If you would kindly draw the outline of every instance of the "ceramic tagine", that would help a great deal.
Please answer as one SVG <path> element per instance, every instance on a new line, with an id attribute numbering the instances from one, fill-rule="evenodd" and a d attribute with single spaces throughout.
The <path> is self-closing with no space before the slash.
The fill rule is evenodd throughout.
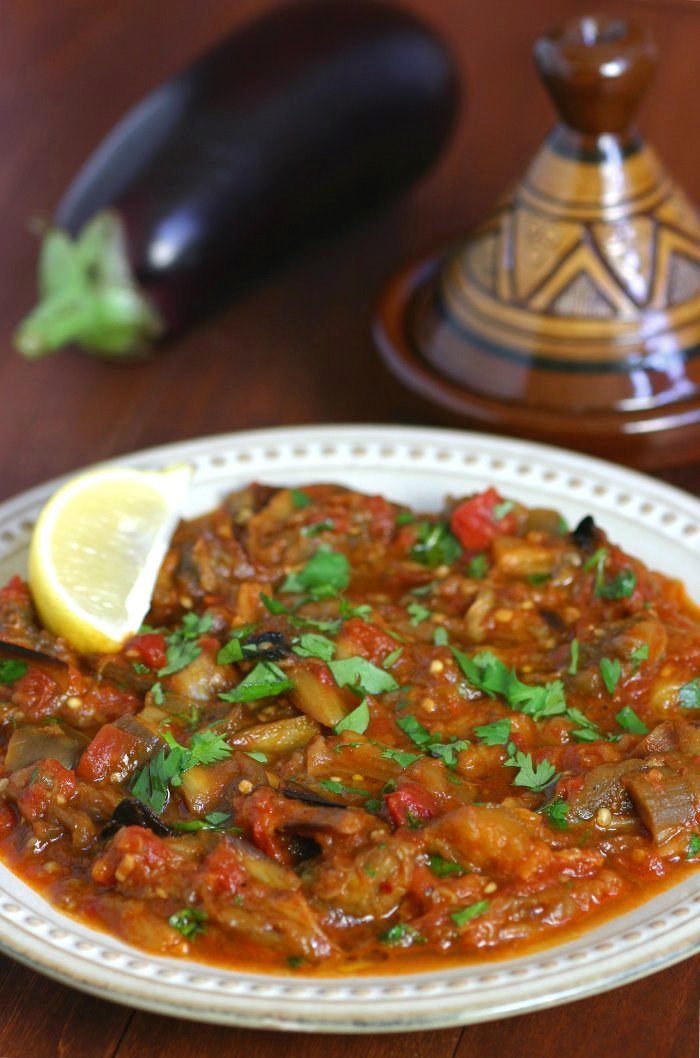
<path id="1" fill-rule="evenodd" d="M 572 446 L 641 465 L 654 466 L 700 457 L 700 215 L 630 124 L 654 67 L 655 49 L 646 31 L 617 18 L 588 16 L 542 36 L 534 46 L 538 69 L 559 111 L 560 120 L 534 158 L 524 177 L 464 243 L 400 272 L 382 298 L 376 333 L 385 361 L 403 382 L 468 424 Z"/>

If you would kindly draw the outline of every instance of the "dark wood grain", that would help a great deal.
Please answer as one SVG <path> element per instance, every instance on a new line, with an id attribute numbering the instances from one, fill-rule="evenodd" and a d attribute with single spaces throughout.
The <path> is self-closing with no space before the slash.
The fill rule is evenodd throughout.
<path id="1" fill-rule="evenodd" d="M 37 364 L 24 363 L 10 351 L 11 330 L 34 299 L 36 242 L 27 229 L 30 218 L 48 217 L 78 165 L 126 108 L 225 31 L 273 5 L 273 0 L 117 0 L 5 0 L 0 9 L 0 278 L 1 499 L 58 473 L 137 448 L 213 432 L 296 423 L 355 421 L 434 423 L 434 411 L 400 390 L 381 368 L 369 334 L 372 310 L 381 284 L 404 261 L 476 222 L 522 168 L 552 118 L 549 105 L 535 75 L 530 55 L 531 41 L 544 27 L 587 9 L 579 0 L 499 0 L 401 0 L 449 36 L 464 75 L 465 101 L 456 135 L 439 165 L 407 196 L 338 239 L 314 248 L 146 363 L 120 368 L 71 352 Z M 489 1058 L 496 1055 L 628 1058 L 689 1058 L 697 1052 L 698 959 L 604 996 L 489 1025 L 412 1036 L 316 1037 L 227 1030 L 137 1013 L 81 995 L 0 958 L 0 1054 L 6 1058 L 130 1058 L 166 1055 L 170 1058 L 213 1058 L 231 1054 L 355 1058 Z M 645 133 L 689 193 L 700 200 L 700 137 L 694 134 L 700 110 L 700 4 L 675 0 L 592 5 L 646 18 L 662 51 L 659 69 L 640 116 Z M 700 494 L 700 467 L 667 472 L 668 479 Z"/>

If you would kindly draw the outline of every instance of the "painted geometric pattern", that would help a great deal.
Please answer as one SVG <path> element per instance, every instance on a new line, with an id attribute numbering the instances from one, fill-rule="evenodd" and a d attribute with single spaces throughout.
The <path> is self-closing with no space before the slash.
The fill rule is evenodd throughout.
<path id="1" fill-rule="evenodd" d="M 634 319 L 641 308 L 669 309 L 697 299 L 700 307 L 700 224 L 697 213 L 684 196 L 676 192 L 652 215 L 632 216 L 620 221 L 589 224 L 568 219 L 552 220 L 517 201 L 477 240 L 467 246 L 465 262 L 470 279 L 483 290 L 521 309 L 575 319 Z"/>

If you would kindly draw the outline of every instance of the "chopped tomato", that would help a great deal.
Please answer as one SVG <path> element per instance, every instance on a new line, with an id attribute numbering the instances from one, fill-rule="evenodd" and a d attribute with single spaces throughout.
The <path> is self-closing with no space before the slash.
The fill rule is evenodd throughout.
<path id="1" fill-rule="evenodd" d="M 338 657 L 360 656 L 374 663 L 379 663 L 391 652 L 396 649 L 397 642 L 379 627 L 360 618 L 353 617 L 346 622 L 338 638 Z"/>
<path id="2" fill-rule="evenodd" d="M 412 820 L 428 820 L 436 816 L 440 811 L 439 803 L 435 796 L 418 783 L 408 782 L 399 789 L 385 796 L 386 805 L 392 819 L 396 826 L 410 826 Z"/>
<path id="3" fill-rule="evenodd" d="M 513 511 L 504 509 L 499 518 L 499 510 L 504 504 L 504 500 L 493 487 L 464 501 L 454 510 L 450 519 L 450 528 L 466 551 L 478 552 L 488 548 L 497 535 L 513 533 L 518 525 Z"/>
<path id="4" fill-rule="evenodd" d="M 166 642 L 164 634 L 158 633 L 145 633 L 133 637 L 127 642 L 125 650 L 128 657 L 134 658 L 154 670 L 162 669 L 167 663 Z"/>
<path id="5" fill-rule="evenodd" d="M 142 749 L 142 745 L 136 737 L 110 724 L 106 724 L 97 733 L 83 753 L 77 766 L 76 773 L 79 778 L 89 782 L 106 780 L 114 773 L 121 774 L 133 761 Z"/>
<path id="6" fill-rule="evenodd" d="M 223 894 L 233 898 L 247 878 L 239 858 L 225 841 L 222 841 L 213 852 L 208 855 L 203 865 L 205 891 L 210 894 Z"/>
<path id="7" fill-rule="evenodd" d="M 64 804 L 75 795 L 77 788 L 75 772 L 67 769 L 58 761 L 49 758 L 14 773 L 10 780 L 10 789 L 23 816 L 30 821 L 44 817 L 54 805 Z"/>

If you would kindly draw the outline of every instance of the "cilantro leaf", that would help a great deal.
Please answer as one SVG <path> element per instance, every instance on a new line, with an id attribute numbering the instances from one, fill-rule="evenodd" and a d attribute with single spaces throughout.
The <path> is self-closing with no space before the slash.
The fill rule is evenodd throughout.
<path id="1" fill-rule="evenodd" d="M 557 776 L 556 767 L 545 757 L 538 765 L 534 766 L 531 754 L 517 751 L 512 758 L 505 762 L 505 766 L 511 766 L 519 769 L 513 781 L 513 785 L 521 786 L 529 789 L 534 792 L 542 792 Z"/>
<path id="2" fill-rule="evenodd" d="M 293 687 L 293 683 L 279 667 L 271 662 L 259 662 L 251 672 L 231 691 L 219 693 L 218 697 L 223 701 L 232 702 L 250 702 L 264 698 L 276 696 Z"/>
<path id="3" fill-rule="evenodd" d="M 452 533 L 446 521 L 434 522 L 422 521 L 417 524 L 417 541 L 410 551 L 410 558 L 423 565 L 432 568 L 443 565 L 450 565 L 458 559 L 462 553 L 462 549 L 457 539 Z"/>
<path id="4" fill-rule="evenodd" d="M 403 653 L 403 648 L 399 647 L 388 654 L 382 661 L 382 667 L 385 669 L 390 669 Z"/>
<path id="5" fill-rule="evenodd" d="M 231 639 L 218 651 L 216 661 L 217 665 L 223 665 L 238 662 L 244 659 L 244 654 L 242 645 L 239 637 L 235 637 Z"/>
<path id="6" fill-rule="evenodd" d="M 427 608 L 416 602 L 412 602 L 408 605 L 407 610 L 408 614 L 411 615 L 411 625 L 416 626 L 422 623 L 431 616 L 431 611 Z"/>
<path id="7" fill-rule="evenodd" d="M 643 643 L 631 652 L 630 657 L 632 664 L 632 672 L 634 673 L 638 671 L 641 663 L 649 658 L 650 649 L 648 643 Z"/>
<path id="8" fill-rule="evenodd" d="M 417 943 L 425 943 L 426 940 L 414 927 L 407 923 L 398 923 L 383 932 L 379 934 L 378 938 L 380 942 L 393 946 L 410 946 Z"/>
<path id="9" fill-rule="evenodd" d="M 568 825 L 567 817 L 570 811 L 570 805 L 562 799 L 554 801 L 540 809 L 540 813 L 545 816 L 553 827 L 557 829 L 568 829 Z"/>
<path id="10" fill-rule="evenodd" d="M 570 644 L 570 663 L 567 672 L 570 675 L 576 675 L 578 671 L 579 658 L 580 648 L 578 639 L 574 638 Z"/>
<path id="11" fill-rule="evenodd" d="M 422 748 L 433 742 L 433 735 L 428 731 L 413 714 L 405 714 L 396 718 L 397 726 L 417 745 Z"/>
<path id="12" fill-rule="evenodd" d="M 346 730 L 358 733 L 364 733 L 369 725 L 370 719 L 370 714 L 367 700 L 365 698 L 359 705 L 336 724 L 333 731 L 338 734 Z"/>
<path id="13" fill-rule="evenodd" d="M 456 862 L 450 861 L 437 854 L 429 854 L 429 867 L 432 873 L 437 877 L 445 878 L 446 877 L 460 877 L 467 873 L 467 869 Z"/>
<path id="14" fill-rule="evenodd" d="M 609 695 L 613 696 L 615 690 L 621 675 L 621 662 L 616 658 L 612 660 L 606 657 L 600 659 L 599 665 L 602 678 Z"/>
<path id="15" fill-rule="evenodd" d="M 297 488 L 290 489 L 290 495 L 292 500 L 292 504 L 295 509 L 303 509 L 312 503 L 311 498 L 303 491 Z"/>
<path id="16" fill-rule="evenodd" d="M 13 683 L 27 672 L 30 668 L 25 661 L 17 661 L 13 658 L 4 658 L 0 663 L 0 683 Z"/>
<path id="17" fill-rule="evenodd" d="M 679 703 L 682 708 L 689 709 L 700 709 L 700 677 L 696 677 L 682 686 L 679 691 Z"/>
<path id="18" fill-rule="evenodd" d="M 489 907 L 489 900 L 482 900 L 450 914 L 450 918 L 459 927 L 466 925 L 469 921 L 486 913 Z"/>
<path id="19" fill-rule="evenodd" d="M 367 797 L 370 796 L 370 791 L 365 789 L 347 786 L 340 782 L 332 779 L 324 779 L 319 781 L 318 785 L 329 792 L 337 795 L 354 794 Z"/>
<path id="20" fill-rule="evenodd" d="M 470 744 L 468 740 L 453 738 L 451 741 L 445 744 L 438 742 L 432 742 L 427 748 L 430 756 L 442 760 L 446 767 L 452 770 L 456 769 L 458 761 L 458 753 L 468 748 Z"/>
<path id="21" fill-rule="evenodd" d="M 482 725 L 474 728 L 474 733 L 478 739 L 486 745 L 504 745 L 510 740 L 510 731 L 511 723 L 509 719 L 504 718 L 485 725 Z"/>
<path id="22" fill-rule="evenodd" d="M 643 735 L 648 733 L 649 729 L 639 717 L 631 706 L 626 705 L 616 714 L 615 718 L 621 728 L 629 733 Z"/>
<path id="23" fill-rule="evenodd" d="M 399 750 L 386 746 L 381 746 L 382 750 L 381 758 L 391 760 L 399 765 L 402 769 L 408 767 L 415 762 L 422 758 L 423 754 Z M 374 743 L 378 745 L 382 744 Z"/>
<path id="24" fill-rule="evenodd" d="M 694 858 L 700 854 L 700 834 L 693 832 L 690 837 L 686 857 L 688 859 Z"/>
<path id="25" fill-rule="evenodd" d="M 410 524 L 415 521 L 415 515 L 409 511 L 401 511 L 397 513 L 395 520 L 395 524 L 397 527 L 401 527 L 405 525 Z"/>
<path id="26" fill-rule="evenodd" d="M 433 641 L 434 645 L 443 646 L 449 644 L 449 637 L 446 629 L 442 626 L 438 626 L 434 629 L 433 636 Z"/>
<path id="27" fill-rule="evenodd" d="M 203 910 L 195 908 L 183 908 L 183 909 L 171 915 L 168 921 L 170 926 L 182 934 L 183 937 L 190 939 L 206 931 L 207 913 Z"/>
<path id="28" fill-rule="evenodd" d="M 257 762 L 263 764 L 268 763 L 268 759 L 267 755 L 261 752 L 255 751 L 244 751 L 248 757 Z"/>
<path id="29" fill-rule="evenodd" d="M 301 536 L 309 538 L 318 535 L 325 531 L 329 531 L 334 529 L 334 522 L 330 519 L 325 519 L 303 527 L 301 530 Z"/>
<path id="30" fill-rule="evenodd" d="M 173 674 L 184 668 L 197 658 L 201 653 L 201 648 L 196 641 L 199 637 L 209 631 L 212 625 L 212 618 L 210 614 L 199 615 L 189 612 L 183 618 L 180 627 L 166 637 L 166 665 L 157 671 L 157 675 L 161 677 Z"/>
<path id="31" fill-rule="evenodd" d="M 540 685 L 529 685 L 519 680 L 515 673 L 491 652 L 485 651 L 470 657 L 453 646 L 452 652 L 462 671 L 472 685 L 493 697 L 497 694 L 501 695 L 513 709 L 531 716 L 537 721 L 545 717 L 565 714 L 567 708 L 562 680 L 556 680 Z"/>
<path id="32" fill-rule="evenodd" d="M 280 589 L 281 592 L 308 593 L 315 598 L 328 598 L 345 589 L 350 581 L 350 564 L 346 555 L 328 548 L 320 547 L 306 565 L 298 572 L 289 574 Z"/>
<path id="33" fill-rule="evenodd" d="M 346 686 L 359 689 L 365 694 L 377 694 L 397 690 L 399 685 L 389 673 L 361 657 L 351 657 L 345 659 L 328 661 L 329 666 L 338 686 L 342 687 Z"/>
<path id="34" fill-rule="evenodd" d="M 471 558 L 467 566 L 467 576 L 474 579 L 484 579 L 489 569 L 489 565 L 487 557 L 483 551 Z"/>
<path id="35" fill-rule="evenodd" d="M 317 633 L 308 633 L 301 636 L 298 644 L 293 647 L 293 651 L 299 656 L 304 657 L 314 657 L 328 662 L 334 657 L 336 650 L 336 644 L 325 636 Z"/>
<path id="36" fill-rule="evenodd" d="M 636 586 L 637 580 L 634 571 L 626 567 L 610 580 L 608 581 L 601 580 L 600 584 L 596 584 L 596 594 L 601 598 L 608 600 L 619 600 L 631 596 Z"/>
<path id="37" fill-rule="evenodd" d="M 514 501 L 510 500 L 503 500 L 503 501 L 495 505 L 492 510 L 493 518 L 497 521 L 502 521 L 504 517 L 514 509 L 515 505 Z"/>

